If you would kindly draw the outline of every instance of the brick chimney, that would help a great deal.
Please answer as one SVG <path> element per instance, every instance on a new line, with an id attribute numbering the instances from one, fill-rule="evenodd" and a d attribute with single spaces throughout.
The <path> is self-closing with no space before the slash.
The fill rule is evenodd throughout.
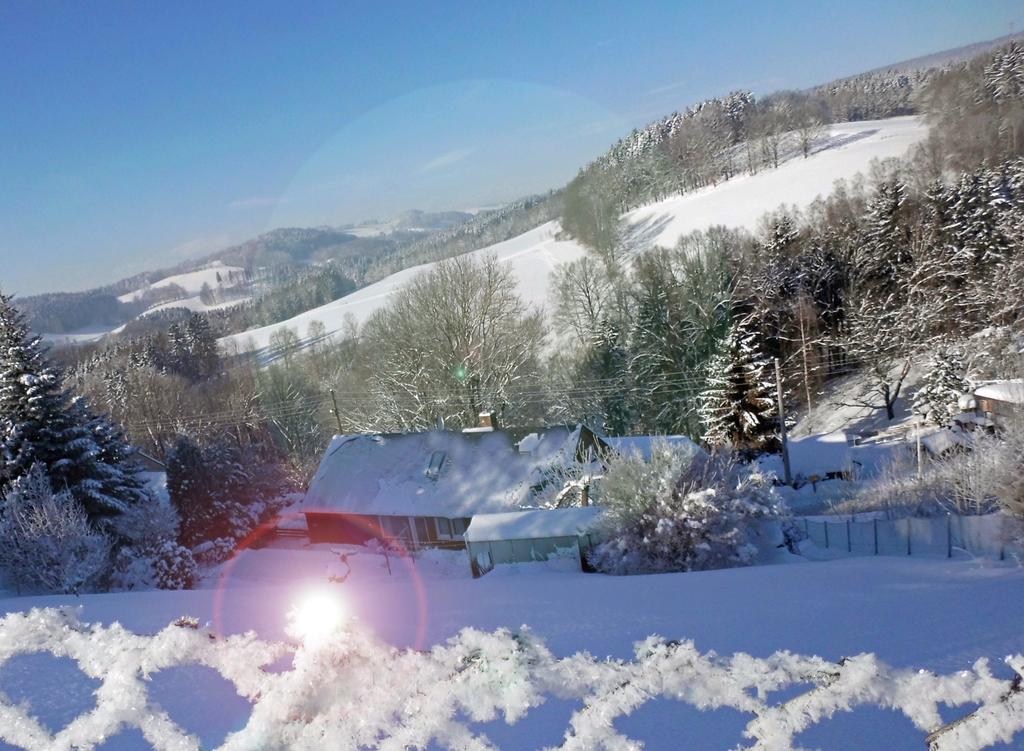
<path id="1" fill-rule="evenodd" d="M 490 411 L 480 412 L 478 419 L 478 428 L 488 428 L 495 431 L 499 429 L 499 424 L 496 411 Z"/>

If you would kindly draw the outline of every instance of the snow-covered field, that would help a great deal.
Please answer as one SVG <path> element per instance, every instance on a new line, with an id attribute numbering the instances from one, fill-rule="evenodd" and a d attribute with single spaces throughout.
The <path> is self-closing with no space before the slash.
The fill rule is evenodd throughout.
<path id="1" fill-rule="evenodd" d="M 42 340 L 55 344 L 82 344 L 97 341 L 107 334 L 118 333 L 124 328 L 124 323 L 116 326 L 106 325 L 95 325 L 64 333 L 41 333 Z"/>
<path id="2" fill-rule="evenodd" d="M 243 297 L 209 305 L 203 302 L 198 294 L 180 300 L 170 301 L 153 306 L 141 314 L 143 316 L 163 310 L 175 308 L 182 308 L 194 312 L 205 312 L 230 308 L 246 303 L 251 298 L 247 297 Z"/>
<path id="3" fill-rule="evenodd" d="M 835 124 L 823 148 L 806 159 L 795 157 L 774 170 L 765 170 L 753 176 L 743 175 L 719 185 L 635 209 L 625 215 L 627 242 L 633 252 L 658 245 L 672 246 L 683 234 L 717 225 L 755 229 L 764 214 L 784 204 L 803 208 L 819 196 L 827 195 L 836 180 L 850 177 L 867 170 L 873 160 L 901 156 L 928 133 L 925 124 L 917 117 L 899 117 L 885 120 Z M 557 266 L 580 257 L 586 252 L 577 242 L 556 240 L 560 225 L 553 220 L 512 239 L 473 252 L 477 255 L 493 255 L 510 266 L 524 300 L 535 305 L 549 307 L 549 273 Z M 302 337 L 312 321 L 321 321 L 330 333 L 341 329 L 348 315 L 361 322 L 387 303 L 388 297 L 431 264 L 427 264 L 399 272 L 340 299 L 277 324 L 243 332 L 222 340 L 239 348 L 267 348 L 272 333 L 282 327 L 293 328 Z"/>
<path id="4" fill-rule="evenodd" d="M 224 283 L 227 284 L 228 274 L 232 272 L 237 273 L 244 272 L 240 267 L 229 266 L 217 261 L 210 264 L 206 268 L 191 272 L 169 276 L 154 282 L 140 289 L 117 297 L 122 302 L 128 303 L 137 299 L 148 290 L 159 289 L 173 285 L 179 286 L 189 295 L 198 295 L 205 284 L 214 289 L 218 286 L 217 276 L 220 275 Z"/>
<path id="5" fill-rule="evenodd" d="M 585 650 L 596 658 L 635 659 L 634 644 L 654 634 L 669 640 L 693 639 L 696 650 L 728 656 L 741 651 L 762 659 L 780 650 L 834 660 L 867 652 L 895 668 L 927 669 L 944 674 L 971 669 L 978 658 L 988 658 L 998 678 L 1012 677 L 1002 657 L 1024 651 L 1020 625 L 1024 616 L 1024 570 L 988 562 L 877 558 L 777 565 L 689 574 L 625 577 L 501 568 L 476 581 L 459 555 L 432 555 L 415 564 L 393 559 L 391 577 L 378 557 L 355 556 L 351 578 L 334 587 L 350 617 L 388 644 L 425 650 L 469 627 L 489 631 L 527 627 L 559 659 Z M 286 611 L 323 577 L 328 551 L 268 549 L 246 553 L 207 589 L 185 592 L 154 592 L 0 600 L 0 614 L 65 604 L 81 606 L 81 621 L 109 624 L 116 620 L 135 633 L 153 634 L 181 615 L 194 615 L 225 635 L 255 630 L 262 639 L 285 640 Z M 163 669 L 147 678 L 149 695 L 184 729 L 199 736 L 203 748 L 214 747 L 248 722 L 251 705 L 210 668 L 189 665 Z M 614 721 L 614 729 L 655 749 L 724 749 L 751 744 L 741 733 L 753 715 L 730 708 L 701 712 L 691 705 L 661 697 Z M 66 659 L 27 653 L 0 665 L 0 689 L 12 702 L 26 701 L 52 732 L 94 706 L 96 684 Z M 870 706 L 821 721 L 796 737 L 803 748 L 921 750 L 924 735 L 901 713 Z M 560 745 L 579 701 L 551 698 L 514 724 L 457 717 L 502 749 L 529 749 Z M 146 748 L 138 730 L 116 735 L 100 747 L 106 750 Z M 323 664 L 323 675 L 339 671 L 343 682 L 347 663 Z M 969 705 L 942 715 L 946 721 L 972 711 Z M 389 672 L 378 676 L 383 687 L 396 681 Z M 796 695 L 792 690 L 771 699 L 781 701 Z M 394 670 L 395 655 L 381 655 Z M 1019 735 L 1016 743 L 991 748 L 1021 748 Z"/>

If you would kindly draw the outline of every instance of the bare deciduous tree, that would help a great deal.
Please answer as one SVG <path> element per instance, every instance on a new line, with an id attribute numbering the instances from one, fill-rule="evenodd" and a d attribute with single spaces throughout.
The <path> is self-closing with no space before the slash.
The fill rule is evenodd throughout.
<path id="1" fill-rule="evenodd" d="M 433 425 L 439 416 L 456 424 L 473 424 L 480 411 L 491 408 L 501 413 L 526 406 L 530 400 L 516 395 L 521 388 L 536 388 L 540 350 L 545 334 L 542 313 L 531 309 L 517 296 L 515 281 L 508 269 L 491 256 L 479 262 L 467 255 L 442 262 L 412 281 L 390 304 L 367 322 L 362 341 L 370 359 L 371 412 L 354 416 L 356 423 L 371 429 L 421 429 Z"/>

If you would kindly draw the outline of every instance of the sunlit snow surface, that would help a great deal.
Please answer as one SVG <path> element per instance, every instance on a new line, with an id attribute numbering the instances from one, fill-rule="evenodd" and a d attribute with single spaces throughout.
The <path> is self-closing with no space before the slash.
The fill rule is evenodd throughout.
<path id="1" fill-rule="evenodd" d="M 389 644 L 422 649 L 444 641 L 468 626 L 488 631 L 528 625 L 558 658 L 584 650 L 597 657 L 634 658 L 634 644 L 655 633 L 667 639 L 692 639 L 699 651 L 729 655 L 743 651 L 761 659 L 781 649 L 833 660 L 870 651 L 892 667 L 929 669 L 944 674 L 970 669 L 978 658 L 989 658 L 998 677 L 1010 677 L 1002 657 L 1023 651 L 1024 572 L 1015 567 L 982 562 L 877 558 L 767 566 L 738 570 L 642 577 L 618 577 L 554 572 L 533 566 L 501 568 L 479 580 L 471 579 L 464 557 L 433 553 L 416 562 L 390 560 L 390 576 L 381 557 L 361 552 L 351 557 L 353 574 L 337 588 L 349 616 Z M 327 567 L 337 557 L 329 545 L 311 549 L 249 551 L 225 570 L 227 579 L 193 592 L 151 592 L 55 598 L 11 598 L 0 602 L 3 613 L 59 604 L 82 605 L 82 621 L 119 622 L 137 633 L 155 633 L 183 614 L 193 615 L 227 635 L 254 629 L 262 639 L 286 640 L 287 611 L 311 584 L 323 584 Z M 154 674 L 149 694 L 184 728 L 199 735 L 205 748 L 218 745 L 228 733 L 245 725 L 251 709 L 228 682 L 209 669 L 189 665 Z M 660 699 L 617 721 L 616 728 L 656 749 L 697 748 L 731 748 L 744 741 L 740 732 L 752 716 L 729 708 L 705 713 L 679 702 Z M 0 669 L 0 688 L 11 700 L 27 700 L 52 730 L 92 707 L 95 682 L 51 656 L 18 656 Z M 920 749 L 923 735 L 900 713 L 865 707 L 818 724 L 797 739 L 806 747 L 833 749 Z M 511 727 L 500 720 L 476 723 L 500 749 L 528 749 L 560 744 L 576 703 L 551 698 Z M 103 749 L 142 748 L 140 736 L 131 733 L 113 738 Z"/>
<path id="2" fill-rule="evenodd" d="M 626 214 L 625 243 L 634 252 L 657 245 L 672 247 L 683 234 L 717 225 L 755 229 L 763 216 L 783 204 L 802 208 L 830 192 L 835 181 L 868 171 L 873 160 L 902 156 L 928 132 L 919 117 L 899 117 L 885 120 L 835 124 L 823 148 L 806 159 L 796 157 L 771 170 L 765 170 L 753 176 L 743 175 L 715 186 L 638 208 Z M 492 255 L 508 264 L 518 282 L 519 294 L 529 303 L 549 309 L 549 273 L 559 265 L 580 258 L 586 251 L 575 241 L 557 239 L 561 228 L 554 220 L 511 239 L 474 252 L 477 256 Z M 405 269 L 331 303 L 303 313 L 284 322 L 236 334 L 223 340 L 241 348 L 266 349 L 273 332 L 286 325 L 304 337 L 311 322 L 321 321 L 329 333 L 341 330 L 348 315 L 360 323 L 386 304 L 388 297 L 432 264 Z"/>

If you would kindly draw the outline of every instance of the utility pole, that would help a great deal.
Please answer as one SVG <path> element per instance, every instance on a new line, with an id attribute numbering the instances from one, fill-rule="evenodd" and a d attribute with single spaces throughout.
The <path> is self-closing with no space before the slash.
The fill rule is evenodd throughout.
<path id="1" fill-rule="evenodd" d="M 784 472 L 784 479 L 787 486 L 792 484 L 790 461 L 788 449 L 788 443 L 783 400 L 783 389 L 782 384 L 780 362 L 778 356 L 774 360 L 777 390 L 777 396 L 779 419 L 779 425 L 782 447 L 782 453 Z"/>
<path id="2" fill-rule="evenodd" d="M 804 385 L 807 404 L 808 415 L 809 417 L 812 407 L 812 401 L 809 380 L 809 370 L 807 350 L 807 339 L 803 314 L 804 310 L 799 310 L 799 318 L 801 341 L 801 350 L 803 365 Z"/>
<path id="3" fill-rule="evenodd" d="M 915 432 L 916 440 L 917 479 L 921 480 L 923 476 L 923 457 L 921 435 L 923 416 L 919 416 L 917 427 Z"/>
<path id="4" fill-rule="evenodd" d="M 330 389 L 330 394 L 333 406 L 332 412 L 336 419 L 337 427 L 339 434 L 343 433 L 342 426 L 340 421 L 340 417 L 334 389 Z"/>

